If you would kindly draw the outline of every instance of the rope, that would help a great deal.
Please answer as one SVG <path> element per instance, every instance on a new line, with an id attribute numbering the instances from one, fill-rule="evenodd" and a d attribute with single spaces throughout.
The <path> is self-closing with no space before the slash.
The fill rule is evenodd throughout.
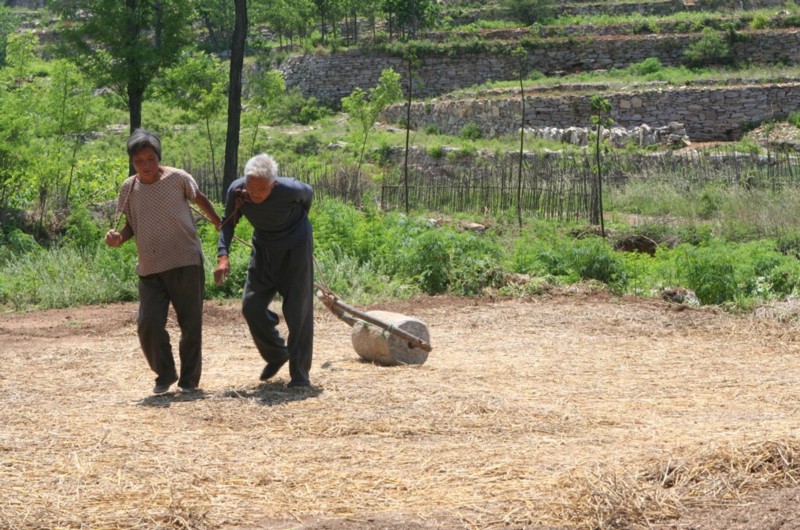
<path id="1" fill-rule="evenodd" d="M 418 347 L 426 351 L 431 351 L 432 347 L 426 341 L 411 334 L 400 328 L 383 322 L 342 302 L 325 284 L 321 268 L 313 254 L 312 258 L 322 280 L 322 285 L 314 283 L 320 293 L 318 296 L 323 304 L 340 319 L 352 326 L 359 321 L 364 325 L 373 325 L 383 330 L 383 338 L 389 340 L 387 335 L 395 335 L 409 342 L 410 346 Z M 252 245 L 234 234 L 234 239 L 252 249 Z M 203 212 L 190 205 L 199 216 L 211 222 Z"/>

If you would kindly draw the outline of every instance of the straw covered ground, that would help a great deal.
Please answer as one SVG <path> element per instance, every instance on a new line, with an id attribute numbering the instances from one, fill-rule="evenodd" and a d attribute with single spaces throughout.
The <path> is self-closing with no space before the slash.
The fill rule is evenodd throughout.
<path id="1" fill-rule="evenodd" d="M 352 347 L 349 326 L 318 305 L 311 389 L 286 389 L 287 369 L 265 385 L 256 380 L 263 365 L 250 340 L 236 302 L 205 304 L 203 392 L 193 395 L 150 396 L 153 379 L 140 352 L 135 331 L 136 303 L 1 315 L 0 324 L 0 528 L 327 529 L 635 528 L 715 530 L 773 529 L 800 530 L 800 348 L 796 307 L 785 305 L 739 317 L 712 309 L 690 309 L 658 300 L 633 300 L 585 290 L 566 290 L 524 300 L 432 298 L 373 307 L 423 319 L 430 331 L 433 350 L 424 366 L 387 368 L 361 361 Z"/>

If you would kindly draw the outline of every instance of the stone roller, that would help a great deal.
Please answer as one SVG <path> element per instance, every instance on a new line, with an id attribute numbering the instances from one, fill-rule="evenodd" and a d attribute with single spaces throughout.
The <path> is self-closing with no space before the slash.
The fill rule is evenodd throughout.
<path id="1" fill-rule="evenodd" d="M 408 365 L 422 365 L 426 360 L 431 349 L 428 329 L 422 321 L 402 314 L 385 311 L 377 311 L 363 312 L 341 301 L 332 292 L 317 285 L 317 295 L 325 306 L 340 319 L 352 327 L 351 340 L 356 353 L 363 359 L 385 366 Z"/>

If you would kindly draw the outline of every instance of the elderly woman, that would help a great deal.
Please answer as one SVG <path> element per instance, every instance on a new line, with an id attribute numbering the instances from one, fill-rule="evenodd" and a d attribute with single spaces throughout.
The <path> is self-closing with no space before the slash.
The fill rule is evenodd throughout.
<path id="1" fill-rule="evenodd" d="M 126 223 L 122 231 L 110 230 L 105 237 L 105 243 L 115 248 L 134 237 L 138 253 L 137 273 L 139 277 L 139 306 L 137 328 L 140 344 L 151 370 L 157 374 L 153 394 L 165 394 L 176 381 L 180 392 L 193 392 L 198 388 L 202 369 L 202 317 L 205 279 L 202 248 L 188 201 L 196 203 L 219 229 L 221 221 L 214 208 L 198 187 L 193 177 L 183 170 L 161 165 L 161 142 L 156 134 L 137 128 L 127 140 L 127 151 L 136 173 L 124 181 L 119 194 L 118 211 L 125 214 Z M 181 333 L 179 345 L 180 371 L 178 376 L 166 324 L 170 302 L 174 308 Z"/>
<path id="2" fill-rule="evenodd" d="M 313 190 L 309 185 L 291 178 L 278 176 L 278 165 L 270 155 L 260 154 L 250 159 L 245 166 L 245 176 L 233 182 L 227 191 L 225 221 L 220 231 L 218 246 L 218 265 L 215 271 L 215 281 L 220 285 L 230 273 L 228 253 L 240 212 L 254 227 L 251 257 L 243 294 L 243 313 L 255 344 L 266 364 L 260 376 L 261 381 L 267 381 L 274 376 L 288 360 L 290 376 L 289 387 L 305 387 L 310 385 L 309 374 L 312 362 L 313 340 L 313 253 L 312 230 L 308 215 L 312 202 Z M 286 343 L 276 327 L 279 322 L 278 315 L 267 308 L 277 293 L 281 294 L 283 314 L 288 328 L 288 338 Z"/>

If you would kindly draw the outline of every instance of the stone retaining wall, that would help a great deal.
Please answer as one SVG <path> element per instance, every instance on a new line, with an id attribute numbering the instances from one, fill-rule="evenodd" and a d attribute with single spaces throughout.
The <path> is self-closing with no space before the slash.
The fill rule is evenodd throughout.
<path id="1" fill-rule="evenodd" d="M 775 83 L 754 86 L 730 87 L 680 87 L 643 91 L 632 91 L 604 95 L 612 107 L 611 117 L 618 126 L 629 128 L 645 124 L 655 129 L 674 122 L 683 124 L 691 141 L 738 140 L 749 126 L 776 119 L 784 119 L 792 112 L 800 110 L 800 83 Z M 520 128 L 521 106 L 519 97 L 483 98 L 412 103 L 411 126 L 417 130 L 432 125 L 442 133 L 457 135 L 469 123 L 476 124 L 486 137 L 504 134 L 515 134 Z M 558 96 L 526 96 L 526 127 L 558 127 L 587 126 L 591 124 L 591 97 L 603 92 L 592 94 L 577 94 Z M 397 123 L 405 119 L 406 111 L 404 103 L 387 108 L 382 117 L 387 121 Z"/>
<path id="2" fill-rule="evenodd" d="M 622 68 L 655 56 L 666 66 L 677 66 L 685 63 L 684 50 L 700 36 L 696 35 L 654 35 L 613 38 L 604 37 L 542 41 L 540 47 L 528 52 L 526 68 L 550 75 L 569 72 L 616 68 Z M 403 76 L 402 85 L 406 86 L 406 67 L 402 58 L 381 53 L 369 53 L 361 51 L 347 51 L 328 55 L 307 54 L 289 57 L 280 66 L 288 88 L 297 87 L 303 95 L 336 105 L 357 86 L 367 90 L 375 86 L 383 69 L 392 68 Z M 440 55 L 420 58 L 420 66 L 415 70 L 416 98 L 432 97 L 463 88 L 494 81 L 514 79 L 518 61 L 509 55 L 486 53 L 476 54 L 462 53 L 454 56 Z M 800 64 L 800 30 L 751 31 L 742 34 L 743 40 L 734 43 L 732 47 L 736 60 L 743 63 L 762 64 Z"/>

